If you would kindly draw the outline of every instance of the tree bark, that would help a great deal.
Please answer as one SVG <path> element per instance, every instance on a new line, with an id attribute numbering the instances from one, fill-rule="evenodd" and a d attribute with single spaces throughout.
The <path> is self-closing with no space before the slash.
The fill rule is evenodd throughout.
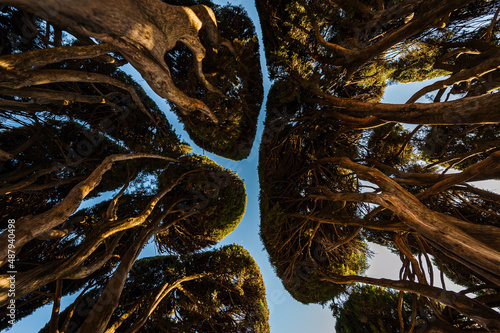
<path id="1" fill-rule="evenodd" d="M 424 237 L 442 246 L 471 263 L 493 274 L 496 278 L 495 283 L 500 285 L 500 252 L 471 236 L 455 225 L 464 222 L 453 217 L 432 210 L 426 207 L 416 198 L 387 176 L 377 169 L 364 166 L 353 162 L 347 158 L 326 158 L 320 161 L 334 163 L 346 168 L 355 171 L 359 178 L 377 184 L 382 190 L 382 194 L 368 193 L 347 193 L 348 197 L 344 200 L 360 201 L 376 203 L 393 211 L 404 223 Z M 337 194 L 341 198 L 344 193 Z"/>
<path id="2" fill-rule="evenodd" d="M 473 165 L 472 165 L 463 171 L 459 173 L 451 175 L 445 179 L 435 184 L 424 192 L 418 194 L 416 197 L 421 200 L 429 197 L 445 190 L 453 186 L 470 181 L 475 178 L 479 175 L 484 174 L 493 174 L 497 173 L 500 168 L 500 151 L 497 151 L 484 160 Z"/>
<path id="3" fill-rule="evenodd" d="M 59 333 L 58 326 L 59 318 L 60 304 L 62 293 L 62 289 L 63 281 L 59 279 L 56 282 L 56 290 L 54 294 L 53 301 L 54 302 L 49 327 L 49 333 Z"/>
<path id="4" fill-rule="evenodd" d="M 34 103 L 40 104 L 40 100 L 55 101 L 64 101 L 68 104 L 75 102 L 94 104 L 109 104 L 113 97 L 121 94 L 119 93 L 112 93 L 103 96 L 83 95 L 76 93 L 64 91 L 59 91 L 47 89 L 31 88 L 9 89 L 11 88 L 0 88 L 0 94 L 5 95 L 16 96 L 37 99 Z"/>
<path id="5" fill-rule="evenodd" d="M 406 103 L 413 103 L 426 94 L 435 90 L 446 88 L 454 84 L 464 82 L 469 82 L 485 75 L 500 68 L 500 50 L 495 49 L 492 56 L 483 61 L 479 64 L 469 69 L 466 69 L 455 74 L 444 80 L 438 81 L 417 91 Z"/>
<path id="6" fill-rule="evenodd" d="M 154 311 L 158 306 L 163 299 L 172 291 L 182 285 L 184 282 L 198 279 L 211 275 L 208 273 L 199 273 L 201 274 L 196 274 L 182 277 L 173 283 L 172 284 L 166 283 L 162 286 L 158 292 L 155 297 L 146 309 L 142 312 L 140 316 L 137 320 L 125 333 L 137 333 L 140 329 L 146 322 L 149 317 Z"/>
<path id="7" fill-rule="evenodd" d="M 52 48 L 43 49 L 20 53 L 5 55 L 0 57 L 0 70 L 8 70 L 31 69 L 34 67 L 39 67 L 69 59 L 84 59 L 93 58 L 113 51 L 114 50 L 112 46 L 108 44 L 95 44 L 97 45 L 83 46 L 63 46 Z"/>
<path id="8" fill-rule="evenodd" d="M 450 13 L 474 1 L 475 0 L 450 0 L 437 3 L 431 0 L 424 1 L 413 1 L 416 3 L 413 9 L 415 14 L 411 21 L 396 29 L 387 33 L 375 43 L 358 51 L 354 56 L 347 56 L 345 65 L 348 67 L 348 79 L 361 66 L 371 59 L 381 54 L 388 49 L 398 43 L 422 32 L 434 26 L 444 18 L 449 16 Z"/>
<path id="9" fill-rule="evenodd" d="M 127 61 L 138 70 L 154 91 L 160 96 L 166 98 L 174 103 L 187 113 L 197 110 L 206 114 L 212 121 L 217 122 L 217 118 L 203 102 L 187 96 L 175 86 L 163 57 L 167 51 L 172 49 L 179 40 L 196 52 L 194 56 L 199 63 L 205 56 L 205 51 L 198 39 L 198 32 L 202 27 L 206 30 L 211 41 L 215 43 L 219 42 L 214 14 L 207 6 L 197 5 L 189 7 L 169 5 L 159 0 L 111 0 L 107 1 L 93 0 L 8 0 L 7 4 L 15 6 L 36 14 L 47 20 L 84 36 L 93 37 L 103 42 L 108 43 L 124 56 Z"/>
<path id="10" fill-rule="evenodd" d="M 343 109 L 348 113 L 366 116 L 375 116 L 382 120 L 390 122 L 398 122 L 411 124 L 430 125 L 451 125 L 480 124 L 495 124 L 500 122 L 500 93 L 491 94 L 475 97 L 465 98 L 449 102 L 431 103 L 395 104 L 373 103 L 368 103 L 346 98 L 341 98 L 325 94 L 316 90 L 319 96 L 323 97 L 328 104 Z"/>
<path id="11" fill-rule="evenodd" d="M 117 236 L 111 243 L 106 252 L 99 257 L 94 259 L 90 265 L 86 266 L 81 266 L 95 251 L 102 242 L 114 235 L 129 229 L 140 226 L 146 222 L 153 212 L 158 202 L 168 193 L 182 180 L 184 176 L 195 171 L 191 171 L 184 174 L 175 181 L 169 186 L 153 197 L 139 215 L 118 220 L 111 220 L 101 225 L 95 226 L 85 240 L 71 257 L 45 264 L 23 273 L 17 281 L 16 298 L 20 298 L 57 279 L 80 279 L 89 275 L 98 269 L 108 261 L 113 256 L 113 252 L 120 240 L 121 236 Z M 8 285 L 5 286 L 0 283 L 0 306 L 4 305 L 8 299 Z M 167 212 L 154 222 L 158 225 L 165 217 Z M 166 230 L 162 227 L 156 229 L 157 232 Z M 0 282 L 6 281 L 4 277 L 1 277 Z"/>
<path id="12" fill-rule="evenodd" d="M 123 154 L 107 156 L 101 164 L 93 171 L 89 177 L 72 188 L 68 194 L 61 202 L 51 209 L 35 216 L 24 216 L 16 222 L 16 236 L 14 244 L 17 252 L 29 241 L 50 230 L 55 228 L 66 220 L 76 211 L 83 199 L 100 183 L 104 173 L 110 169 L 114 162 L 134 159 L 139 158 L 150 158 L 174 161 L 173 159 L 158 155 L 138 153 L 132 154 Z M 0 248 L 0 266 L 4 265 L 7 261 L 7 243 L 8 229 L 0 234 L 0 243 L 5 245 Z"/>
<path id="13" fill-rule="evenodd" d="M 133 264 L 139 255 L 142 249 L 147 242 L 154 231 L 154 226 L 150 226 L 146 229 L 144 229 L 125 254 L 120 263 L 107 284 L 98 300 L 88 315 L 85 321 L 77 332 L 78 333 L 104 333 L 105 330 L 112 315 L 119 303 L 119 299 L 121 295 L 128 274 Z"/>

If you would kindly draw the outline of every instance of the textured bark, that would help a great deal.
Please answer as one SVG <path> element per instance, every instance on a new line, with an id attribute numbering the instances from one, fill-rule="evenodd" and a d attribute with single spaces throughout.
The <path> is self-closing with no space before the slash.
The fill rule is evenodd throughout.
<path id="1" fill-rule="evenodd" d="M 106 263 L 106 261 L 112 257 L 112 253 L 118 244 L 121 236 L 117 236 L 108 247 L 107 252 L 103 254 L 98 258 L 94 258 L 90 266 L 81 266 L 84 261 L 89 257 L 101 242 L 97 239 L 89 245 L 88 242 L 74 255 L 67 259 L 62 259 L 37 267 L 18 275 L 16 283 L 16 298 L 23 297 L 36 290 L 50 283 L 59 279 L 76 279 L 85 277 L 92 273 Z M 6 276 L 0 276 L 0 306 L 7 305 L 8 299 L 8 285 L 6 285 Z"/>
<path id="2" fill-rule="evenodd" d="M 56 290 L 53 297 L 53 302 L 54 302 L 50 321 L 49 328 L 49 333 L 59 333 L 58 329 L 59 315 L 60 307 L 60 303 L 62 295 L 62 287 L 63 285 L 62 280 L 57 280 L 56 285 Z"/>
<path id="3" fill-rule="evenodd" d="M 398 178 L 391 178 L 399 184 L 416 185 L 424 186 L 425 185 L 434 185 L 441 182 L 447 182 L 448 179 L 455 177 L 455 185 L 457 185 L 461 182 L 457 182 L 456 174 L 443 174 L 421 173 L 417 173 L 405 172 L 386 165 L 376 160 L 370 159 L 370 163 L 382 170 L 387 171 Z M 477 181 L 494 179 L 500 177 L 500 172 L 496 166 L 492 168 L 483 168 L 482 172 L 476 174 L 472 177 L 467 180 L 469 181 Z M 487 191 L 483 191 L 482 194 L 487 195 Z M 489 192 L 491 198 L 491 192 Z"/>
<path id="4" fill-rule="evenodd" d="M 328 95 L 321 92 L 315 91 L 329 104 L 336 107 L 345 109 L 349 114 L 357 114 L 365 116 L 375 116 L 384 121 L 426 125 L 451 125 L 474 124 L 495 124 L 500 122 L 500 93 L 486 95 L 461 99 L 455 101 L 436 103 L 389 104 L 379 103 L 368 103 L 346 98 L 341 98 Z"/>
<path id="5" fill-rule="evenodd" d="M 38 171 L 34 173 L 27 178 L 14 184 L 5 185 L 0 188 L 0 196 L 19 191 L 29 186 L 38 180 L 40 177 L 63 168 L 70 166 L 71 165 L 59 164 L 49 168 Z"/>
<path id="6" fill-rule="evenodd" d="M 140 235 L 129 248 L 122 259 L 118 267 L 113 274 L 103 291 L 101 295 L 77 333 L 104 333 L 105 330 L 112 315 L 119 303 L 119 299 L 126 281 L 127 276 L 135 261 L 139 255 L 142 249 L 153 233 L 154 227 L 150 227 L 142 231 Z"/>
<path id="7" fill-rule="evenodd" d="M 14 111 L 18 111 L 22 112 L 31 113 L 47 111 L 51 111 L 51 108 L 47 106 L 34 104 L 33 103 L 23 102 L 8 100 L 0 99 L 0 110 Z"/>
<path id="8" fill-rule="evenodd" d="M 108 44 L 97 44 L 99 45 L 83 46 L 64 46 L 31 51 L 27 52 L 11 54 L 0 57 L 0 70 L 7 70 L 30 69 L 34 67 L 39 67 L 69 59 L 84 59 L 93 58 L 113 51 L 113 47 Z"/>
<path id="9" fill-rule="evenodd" d="M 196 62 L 200 64 L 205 55 L 205 50 L 198 38 L 198 31 L 203 27 L 214 46 L 220 44 L 221 40 L 217 33 L 216 21 L 212 10 L 205 6 L 199 5 L 189 7 L 169 5 L 159 0 L 84 0 L 10 0 L 6 3 L 37 14 L 47 20 L 81 35 L 95 38 L 114 47 L 133 66 L 137 69 L 155 92 L 160 96 L 168 99 L 176 104 L 185 112 L 200 111 L 206 114 L 212 121 L 217 122 L 216 117 L 204 103 L 194 98 L 188 97 L 174 85 L 167 65 L 164 60 L 164 56 L 167 51 L 173 48 L 178 41 L 188 46 L 193 53 Z"/>
<path id="10" fill-rule="evenodd" d="M 143 310 L 140 316 L 133 326 L 126 330 L 125 333 L 137 333 L 140 329 L 146 322 L 149 317 L 154 311 L 158 306 L 163 299 L 172 291 L 177 288 L 179 288 L 185 282 L 203 278 L 210 275 L 209 273 L 201 273 L 183 277 L 170 284 L 168 283 L 164 284 L 156 294 L 156 295 L 148 305 L 148 307 Z"/>
<path id="11" fill-rule="evenodd" d="M 497 151 L 484 160 L 473 165 L 469 167 L 463 171 L 459 173 L 451 175 L 445 179 L 435 184 L 424 192 L 417 195 L 416 197 L 419 199 L 424 199 L 443 191 L 456 185 L 470 181 L 476 178 L 482 174 L 496 174 L 500 169 L 500 151 Z"/>
<path id="12" fill-rule="evenodd" d="M 9 88 L 0 88 L 0 94 L 5 95 L 24 97 L 35 99 L 34 102 L 38 104 L 42 104 L 40 100 L 48 103 L 56 101 L 64 101 L 64 103 L 69 104 L 75 102 L 79 102 L 93 104 L 109 104 L 113 97 L 119 94 L 115 92 L 104 96 L 84 95 L 72 92 L 58 91 L 48 89 L 30 88 L 11 89 Z"/>
<path id="13" fill-rule="evenodd" d="M 347 158 L 327 158 L 320 161 L 339 164 L 343 167 L 355 171 L 359 178 L 377 184 L 382 190 L 382 194 L 370 193 L 362 193 L 332 194 L 328 196 L 338 195 L 340 200 L 342 195 L 347 195 L 346 200 L 375 203 L 391 210 L 408 226 L 424 237 L 454 253 L 473 265 L 477 266 L 496 276 L 495 283 L 500 285 L 500 251 L 482 242 L 463 231 L 457 225 L 465 223 L 453 217 L 432 210 L 426 207 L 416 198 L 387 176 L 377 169 L 364 166 L 353 162 Z"/>
<path id="14" fill-rule="evenodd" d="M 16 298 L 20 298 L 57 279 L 80 279 L 86 277 L 106 263 L 113 256 L 113 252 L 119 242 L 121 237 L 120 232 L 143 225 L 151 215 L 158 202 L 178 184 L 183 179 L 183 175 L 174 182 L 152 198 L 139 215 L 125 218 L 121 220 L 111 220 L 103 224 L 94 227 L 83 243 L 79 247 L 75 254 L 70 257 L 42 265 L 23 273 L 17 280 L 18 286 L 16 289 Z M 107 247 L 107 251 L 98 258 L 94 258 L 89 266 L 82 266 L 105 240 L 110 238 L 116 235 L 109 246 Z M 4 305 L 8 299 L 8 288 L 1 284 L 5 277 L 0 278 L 0 306 Z M 164 216 L 154 222 L 157 224 L 165 217 Z M 162 229 L 156 228 L 157 233 Z"/>

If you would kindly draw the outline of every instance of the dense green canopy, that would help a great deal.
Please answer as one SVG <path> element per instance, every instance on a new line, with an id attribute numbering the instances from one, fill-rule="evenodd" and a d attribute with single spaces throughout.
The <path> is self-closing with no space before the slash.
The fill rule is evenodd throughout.
<path id="1" fill-rule="evenodd" d="M 50 302 L 53 314 L 43 331 L 91 333 L 134 332 L 269 332 L 268 313 L 262 276 L 251 255 L 238 244 L 209 250 L 239 226 L 246 207 L 245 185 L 237 175 L 205 157 L 189 153 L 192 149 L 178 138 L 163 111 L 174 111 L 190 137 L 200 148 L 234 160 L 246 159 L 252 147 L 263 97 L 262 74 L 256 29 L 243 7 L 214 5 L 210 0 L 65 0 L 11 0 L 0 9 L 0 244 L 0 268 L 16 270 L 17 321 Z M 481 188 L 478 182 L 500 180 L 500 52 L 500 0 L 277 0 L 256 0 L 272 87 L 269 92 L 259 158 L 260 204 L 260 236 L 274 269 L 286 289 L 298 302 L 331 305 L 338 332 L 500 332 L 500 193 Z M 370 241 L 386 247 L 400 257 L 400 275 L 394 280 L 365 276 L 371 259 Z M 402 104 L 386 104 L 388 85 L 415 83 L 416 91 Z M 10 300 L 8 274 L 0 274 L 0 329 L 10 324 L 6 306 Z M 133 67 L 149 87 L 172 108 L 162 111 L 129 72 Z M 163 256 L 137 260 L 144 246 L 152 240 Z M 79 293 L 71 306 L 61 312 L 61 297 Z M 444 276 L 464 288 L 459 292 L 449 291 Z M 8 219 L 16 218 L 15 239 L 9 238 Z"/>
<path id="2" fill-rule="evenodd" d="M 15 268 L 18 272 L 16 320 L 20 320 L 45 304 L 53 301 L 53 314 L 48 327 L 53 331 L 59 325 L 61 332 L 74 329 L 58 315 L 61 297 L 79 292 L 78 302 L 89 289 L 96 303 L 89 313 L 100 312 L 100 318 L 92 318 L 80 328 L 82 332 L 103 331 L 128 303 L 121 300 L 121 294 L 137 284 L 125 284 L 125 279 L 144 245 L 152 238 L 159 249 L 181 257 L 165 283 L 174 278 L 182 279 L 183 274 L 206 275 L 203 266 L 209 271 L 218 270 L 218 277 L 204 286 L 216 292 L 229 293 L 224 301 L 227 314 L 216 320 L 217 325 L 262 332 L 269 331 L 264 288 L 257 265 L 246 251 L 238 247 L 225 248 L 215 252 L 201 252 L 224 238 L 238 226 L 245 212 L 246 196 L 244 183 L 237 175 L 205 157 L 189 154 L 191 148 L 180 141 L 163 113 L 134 79 L 117 68 L 127 62 L 124 56 L 105 43 L 98 44 L 67 26 L 63 32 L 59 26 L 11 7 L 2 6 L 0 28 L 4 30 L 0 61 L 0 113 L 1 191 L 2 221 L 0 238 L 8 238 L 7 219 L 16 218 Z M 246 58 L 236 62 L 242 72 L 245 65 L 256 66 L 255 72 L 243 77 L 252 83 L 240 83 L 250 93 L 244 129 L 245 150 L 233 142 L 223 148 L 245 156 L 251 148 L 262 91 L 257 46 L 251 23 L 247 20 L 239 25 L 249 36 L 240 36 L 238 31 L 231 32 L 234 43 L 226 43 L 229 49 L 237 48 Z M 47 28 L 44 32 L 34 33 L 19 43 L 8 36 L 26 32 L 16 26 L 26 23 L 33 29 Z M 140 264 L 145 284 L 161 265 L 144 259 Z M 219 8 L 217 14 L 229 21 L 233 12 L 240 17 L 247 17 L 240 8 Z M 231 261 L 239 282 L 230 290 L 235 277 L 222 276 L 222 264 Z M 233 103 L 247 103 L 239 87 L 232 96 Z M 8 290 L 2 283 L 0 298 L 3 305 L 9 301 Z M 9 318 L 3 314 L 0 324 L 3 328 L 10 326 Z M 6 251 L 1 260 L 5 268 L 9 262 Z M 219 68 L 219 75 L 229 74 L 230 69 Z M 230 76 L 225 84 L 231 86 L 231 80 L 241 80 Z M 228 133 L 215 133 L 224 141 Z M 233 127 L 240 132 L 241 122 L 236 122 Z M 211 99 L 215 102 L 222 96 L 215 94 Z M 243 37 L 247 42 L 237 42 L 236 37 Z M 238 48 L 250 47 L 253 53 Z M 228 115 L 217 114 L 219 121 Z M 209 320 L 201 326 L 214 324 Z M 206 58 L 214 62 L 213 54 Z M 221 289 L 220 283 L 230 284 Z M 234 63 L 230 54 L 225 57 Z M 191 281 L 186 287 L 195 286 Z M 198 267 L 199 272 L 189 270 Z"/>
<path id="3" fill-rule="evenodd" d="M 122 293 L 121 304 L 112 317 L 109 327 L 118 332 L 128 332 L 132 330 L 140 332 L 232 332 L 269 332 L 267 303 L 265 297 L 264 283 L 257 264 L 243 247 L 236 245 L 230 245 L 215 250 L 184 256 L 163 256 L 144 258 L 137 261 L 132 268 Z M 78 310 L 72 316 L 67 329 L 79 327 L 97 299 L 99 292 L 91 291 L 84 295 L 75 306 Z M 67 310 L 61 314 L 61 319 L 68 317 Z M 47 326 L 40 332 L 49 332 Z"/>
<path id="4" fill-rule="evenodd" d="M 362 283 L 397 289 L 418 295 L 419 304 L 441 303 L 429 308 L 429 312 L 456 327 L 473 322 L 485 329 L 500 329 L 500 316 L 493 310 L 500 285 L 500 245 L 497 240 L 500 233 L 500 195 L 480 189 L 470 182 L 499 179 L 497 129 L 499 121 L 497 68 L 500 63 L 498 57 L 498 1 L 334 1 L 324 2 L 312 0 L 272 1 L 257 0 L 256 4 L 262 24 L 268 68 L 274 81 L 268 97 L 266 125 L 260 149 L 259 173 L 261 185 L 261 237 L 278 275 L 293 296 L 303 302 L 336 302 L 363 291 L 351 283 Z M 368 263 L 365 241 L 375 242 L 388 247 L 401 257 L 400 280 L 376 279 L 362 275 Z M 434 79 L 434 83 L 425 85 L 404 104 L 379 103 L 387 84 L 417 82 Z M 474 290 L 489 294 L 475 299 L 444 291 L 444 286 L 429 268 L 433 260 L 444 273 Z M 456 312 L 462 319 L 442 318 L 440 307 Z M 385 327 L 373 322 L 372 331 L 384 331 Z M 370 331 L 368 327 L 351 328 L 352 332 Z M 407 310 L 413 313 L 418 304 L 412 301 Z M 415 315 L 407 323 L 410 327 L 418 321 Z M 394 305 L 396 313 L 403 310 L 402 303 Z M 432 103 L 415 103 L 422 98 Z"/>

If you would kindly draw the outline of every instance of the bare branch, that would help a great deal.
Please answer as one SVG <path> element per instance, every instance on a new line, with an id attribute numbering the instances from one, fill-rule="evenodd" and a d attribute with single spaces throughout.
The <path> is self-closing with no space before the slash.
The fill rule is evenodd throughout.
<path id="1" fill-rule="evenodd" d="M 63 46 L 52 48 L 42 49 L 25 52 L 6 55 L 0 57 L 0 70 L 9 70 L 31 69 L 70 59 L 84 59 L 93 58 L 113 51 L 114 50 L 113 46 L 106 44 L 95 44 L 97 45 L 83 46 Z"/>

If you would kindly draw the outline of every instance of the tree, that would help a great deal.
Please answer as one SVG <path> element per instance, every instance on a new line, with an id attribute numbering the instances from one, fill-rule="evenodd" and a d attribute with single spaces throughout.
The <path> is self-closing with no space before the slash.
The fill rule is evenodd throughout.
<path id="1" fill-rule="evenodd" d="M 428 303 L 438 302 L 458 313 L 467 321 L 472 320 L 484 327 L 497 329 L 499 315 L 493 310 L 495 297 L 473 299 L 435 287 L 433 274 L 425 271 L 431 266 L 429 255 L 464 267 L 482 278 L 475 288 L 485 290 L 498 285 L 498 272 L 495 272 L 497 253 L 497 208 L 490 203 L 498 198 L 496 194 L 476 189 L 465 182 L 475 179 L 488 179 L 497 175 L 496 152 L 459 173 L 448 175 L 418 170 L 418 156 L 415 152 L 417 145 L 408 141 L 415 133 L 402 132 L 400 127 L 390 124 L 370 129 L 371 134 L 365 135 L 343 123 L 346 119 L 321 111 L 327 109 L 300 87 L 294 87 L 282 82 L 276 82 L 268 98 L 268 116 L 262 143 L 260 166 L 262 223 L 261 236 L 278 274 L 293 296 L 302 301 L 324 303 L 351 291 L 344 285 L 360 282 L 418 294 Z M 400 280 L 377 279 L 362 276 L 362 270 L 334 270 L 335 264 L 353 268 L 352 256 L 364 258 L 363 252 L 355 248 L 353 240 L 362 241 L 361 227 L 364 235 L 381 236 L 397 250 L 403 260 Z M 319 239 L 317 233 L 325 230 L 323 226 L 340 230 L 353 230 L 343 238 Z M 339 262 L 338 247 L 350 244 Z M 440 313 L 439 307 L 431 306 L 432 314 Z M 323 282 L 329 282 L 341 286 L 329 286 Z M 475 241 L 474 249 L 467 248 Z M 410 157 L 401 155 L 405 150 Z"/>
<path id="2" fill-rule="evenodd" d="M 279 100 L 280 87 L 287 86 L 286 82 L 280 81 L 273 86 L 269 94 L 267 108 L 272 111 L 268 113 L 260 152 L 259 175 L 261 186 L 260 202 L 261 206 L 261 237 L 278 275 L 294 298 L 304 303 L 325 303 L 337 295 L 346 291 L 344 286 L 337 286 L 320 281 L 319 271 L 324 270 L 336 274 L 360 274 L 367 268 L 366 257 L 369 253 L 364 242 L 357 235 L 360 229 L 357 225 L 352 226 L 337 224 L 327 220 L 326 216 L 349 220 L 357 220 L 362 209 L 361 205 L 339 201 L 324 202 L 318 205 L 318 201 L 314 196 L 319 188 L 326 187 L 335 188 L 335 191 L 356 192 L 358 185 L 345 169 L 334 167 L 318 167 L 315 161 L 331 154 L 354 156 L 358 153 L 354 145 L 358 137 L 354 131 L 342 131 L 337 120 L 321 114 L 317 104 L 307 103 L 307 94 L 281 97 L 286 101 Z"/>
<path id="3" fill-rule="evenodd" d="M 65 279 L 78 280 L 85 279 L 98 270 L 103 273 L 102 267 L 106 266 L 109 261 L 116 263 L 115 257 L 121 257 L 120 265 L 125 264 L 123 279 L 128 273 L 127 265 L 131 265 L 142 248 L 151 237 L 155 235 L 160 248 L 175 253 L 189 253 L 213 244 L 222 239 L 236 227 L 243 216 L 245 205 L 244 185 L 237 177 L 207 159 L 188 156 L 172 164 L 160 175 L 158 189 L 149 194 L 139 187 L 134 193 L 124 194 L 125 189 L 135 187 L 131 179 L 113 199 L 86 210 L 77 212 L 72 218 L 82 221 L 64 234 L 49 238 L 43 242 L 28 243 L 28 247 L 18 254 L 19 261 L 15 267 L 24 274 L 18 280 L 19 286 L 16 291 L 16 297 L 21 297 L 28 301 L 36 297 L 36 290 L 56 281 Z M 43 265 L 33 268 L 31 263 L 35 261 Z M 7 290 L 3 290 L 2 299 L 7 299 Z M 132 253 L 127 261 L 127 253 Z M 138 177 L 137 182 L 144 181 Z M 112 276 L 118 275 L 116 270 Z"/>
<path id="4" fill-rule="evenodd" d="M 106 10 L 100 2 L 87 3 L 87 10 L 80 10 L 81 3 L 67 3 L 59 7 L 59 3 L 37 3 L 20 1 L 8 3 L 38 15 L 47 20 L 47 24 L 55 26 L 52 42 L 48 33 L 43 40 L 56 47 L 31 50 L 2 56 L 1 93 L 13 96 L 49 99 L 53 101 L 74 101 L 80 103 L 99 103 L 114 107 L 114 95 L 86 95 L 81 91 L 65 92 L 35 88 L 32 86 L 52 84 L 71 81 L 75 82 L 107 84 L 130 93 L 131 99 L 140 110 L 146 113 L 140 98 L 129 85 L 91 71 L 87 68 L 53 68 L 51 64 L 74 59 L 96 58 L 120 66 L 128 62 L 137 69 L 155 92 L 173 103 L 177 112 L 197 142 L 202 142 L 215 152 L 238 160 L 248 155 L 251 145 L 247 140 L 255 135 L 256 120 L 262 97 L 262 79 L 260 73 L 257 44 L 252 25 L 240 9 L 220 9 L 224 24 L 237 20 L 241 21 L 234 32 L 226 28 L 228 37 L 234 39 L 232 43 L 226 38 L 220 36 L 213 11 L 205 5 L 200 4 L 187 7 L 172 5 L 157 1 L 140 3 L 130 2 L 110 5 Z M 191 58 L 190 83 L 187 85 L 184 75 L 182 82 L 188 92 L 206 99 L 215 109 L 211 110 L 205 103 L 196 98 L 189 97 L 175 86 L 171 73 L 186 74 L 187 70 L 186 60 Z M 4 108 L 19 110 L 46 111 L 42 107 L 8 99 L 0 101 Z M 166 52 L 173 50 L 175 64 L 169 69 L 165 61 Z M 174 48 L 178 42 L 186 46 L 190 52 L 179 54 Z M 117 7 L 124 15 L 115 22 L 105 17 L 115 17 Z M 60 35 L 72 40 L 71 35 L 79 41 L 78 46 L 66 42 Z M 215 70 L 211 74 L 215 78 L 206 78 L 203 67 Z M 220 45 L 226 45 L 230 52 L 215 53 Z M 199 31 L 209 52 L 204 65 L 206 51 L 198 36 Z M 220 133 L 215 136 L 221 142 L 213 141 L 209 134 L 215 130 Z M 31 29 L 44 25 L 29 21 Z M 99 16 L 89 14 L 93 9 L 98 8 Z M 96 44 L 90 37 L 98 39 L 102 44 Z M 134 16 L 135 22 L 130 21 L 129 14 Z M 90 27 L 93 18 L 97 21 Z M 207 125 L 211 130 L 202 130 Z M 216 63 L 219 68 L 212 68 Z"/>
<path id="5" fill-rule="evenodd" d="M 105 44 L 81 45 L 90 40 L 83 38 L 70 46 L 60 46 L 71 37 L 54 27 L 53 33 L 37 34 L 35 40 L 41 39 L 40 43 L 15 44 L 8 38 L 6 50 L 12 53 L 2 57 L 7 77 L 18 66 L 26 65 L 25 72 L 40 70 L 44 76 L 49 71 L 76 79 L 74 83 L 47 81 L 41 89 L 31 87 L 21 88 L 3 87 L 0 92 L 4 105 L 1 117 L 9 121 L 1 132 L 2 170 L 2 203 L 10 217 L 16 217 L 16 260 L 13 264 L 22 275 L 15 295 L 20 303 L 18 320 L 49 301 L 54 301 L 51 331 L 57 323 L 60 297 L 76 292 L 83 284 L 90 288 L 99 283 L 105 292 L 112 295 L 113 302 L 100 317 L 101 321 L 88 324 L 86 329 L 104 329 L 118 303 L 125 277 L 145 244 L 153 237 L 162 250 L 178 254 L 196 252 L 221 240 L 237 226 L 244 213 L 246 196 L 243 183 L 236 175 L 205 158 L 187 154 L 191 148 L 181 143 L 159 109 L 131 77 L 116 69 L 110 62 L 123 62 L 117 53 L 107 54 L 111 49 Z M 85 199 L 98 198 L 103 195 L 112 197 L 83 210 L 79 208 Z M 9 20 L 19 20 L 20 12 L 7 6 Z M 47 23 L 27 15 L 28 23 L 36 27 Z M 7 299 L 7 289 L 0 291 L 2 301 Z M 4 227 L 0 237 L 7 237 L 8 231 Z M 3 264 L 11 264 L 6 253 Z M 135 159 L 149 159 L 145 162 L 135 163 Z M 15 80 L 23 80 L 18 74 Z M 49 44 L 55 47 L 44 49 Z"/>
<path id="6" fill-rule="evenodd" d="M 208 332 L 228 331 L 235 332 L 269 332 L 268 313 L 263 280 L 258 267 L 248 252 L 240 246 L 230 245 L 215 250 L 184 256 L 163 256 L 140 259 L 134 264 L 123 290 L 121 304 L 113 316 L 106 332 L 134 332 L 138 331 L 159 332 L 163 331 Z M 68 329 L 77 329 L 83 321 L 96 300 L 96 292 L 90 292 L 76 306 L 79 310 L 74 313 L 69 321 Z M 68 312 L 63 312 L 60 318 L 65 318 Z M 47 327 L 40 332 L 48 331 Z"/>
<path id="7" fill-rule="evenodd" d="M 314 1 L 292 1 L 273 3 L 257 1 L 261 19 L 270 29 L 264 29 L 264 41 L 272 75 L 276 77 L 285 77 L 317 95 L 318 101 L 328 106 L 339 117 L 351 120 L 350 127 L 364 128 L 368 125 L 373 127 L 376 120 L 384 120 L 375 125 L 381 126 L 384 122 L 399 122 L 424 125 L 490 124 L 499 122 L 499 113 L 495 105 L 498 94 L 484 94 L 493 90 L 496 83 L 494 72 L 498 63 L 496 59 L 496 42 L 489 44 L 481 39 L 486 15 L 494 13 L 496 9 L 494 2 L 478 1 L 455 1 L 437 6 L 431 1 L 417 1 L 401 2 L 391 5 L 383 2 L 359 1 L 355 7 L 344 1 L 336 1 L 325 4 Z M 404 105 L 376 103 L 386 80 L 397 81 L 421 80 L 444 74 L 441 63 L 450 61 L 462 53 L 476 57 L 470 69 L 466 60 L 452 70 L 448 67 L 445 72 L 452 72 L 450 78 L 436 83 L 419 92 Z M 454 91 L 464 93 L 478 91 L 464 99 L 440 102 L 446 87 L 454 84 Z M 439 90 L 432 104 L 413 103 L 421 96 L 434 90 Z M 467 20 L 478 20 L 478 29 L 473 33 L 464 33 Z M 496 31 L 496 18 L 487 22 L 490 31 L 485 38 L 492 42 L 492 31 Z M 435 25 L 441 26 L 447 27 L 436 30 Z M 362 91 L 368 92 L 368 98 Z"/>
<path id="8" fill-rule="evenodd" d="M 486 332 L 486 330 L 479 327 L 449 308 L 442 306 L 438 307 L 437 315 L 433 313 L 433 310 L 429 304 L 422 303 L 422 298 L 406 293 L 399 293 L 394 290 L 367 285 L 356 285 L 346 299 L 332 304 L 331 308 L 336 319 L 335 328 L 336 332 L 403 332 L 411 331 L 440 332 Z"/>
<path id="9" fill-rule="evenodd" d="M 356 332 L 369 332 L 373 333 L 378 332 L 405 332 L 400 329 L 400 320 L 398 317 L 398 294 L 391 290 L 369 285 L 356 285 L 349 294 L 347 299 L 341 303 L 333 303 L 331 306 L 336 321 L 335 326 L 335 331 L 339 333 Z M 411 304 L 411 297 L 405 293 L 403 301 L 406 306 L 403 305 L 402 312 L 402 316 L 404 327 L 411 327 L 411 310 L 407 304 Z"/>
<path id="10" fill-rule="evenodd" d="M 263 97 L 262 77 L 259 59 L 259 49 L 258 42 L 252 22 L 242 8 L 228 5 L 223 7 L 210 5 L 219 21 L 219 31 L 226 41 L 217 49 L 207 50 L 207 56 L 202 63 L 207 73 L 207 80 L 217 87 L 220 92 L 213 92 L 200 85 L 192 68 L 193 61 L 188 48 L 178 43 L 176 47 L 167 53 L 165 59 L 172 71 L 172 77 L 177 86 L 187 93 L 205 101 L 210 108 L 219 118 L 223 119 L 223 124 L 208 123 L 199 117 L 183 116 L 176 104 L 170 103 L 172 107 L 179 115 L 192 139 L 200 147 L 226 157 L 237 160 L 247 157 L 251 149 L 255 133 L 258 113 L 260 109 Z M 187 1 L 170 1 L 170 3 L 178 5 L 182 4 L 187 5 Z M 195 5 L 196 1 L 191 1 L 189 5 Z M 202 41 L 207 38 L 201 35 Z"/>

